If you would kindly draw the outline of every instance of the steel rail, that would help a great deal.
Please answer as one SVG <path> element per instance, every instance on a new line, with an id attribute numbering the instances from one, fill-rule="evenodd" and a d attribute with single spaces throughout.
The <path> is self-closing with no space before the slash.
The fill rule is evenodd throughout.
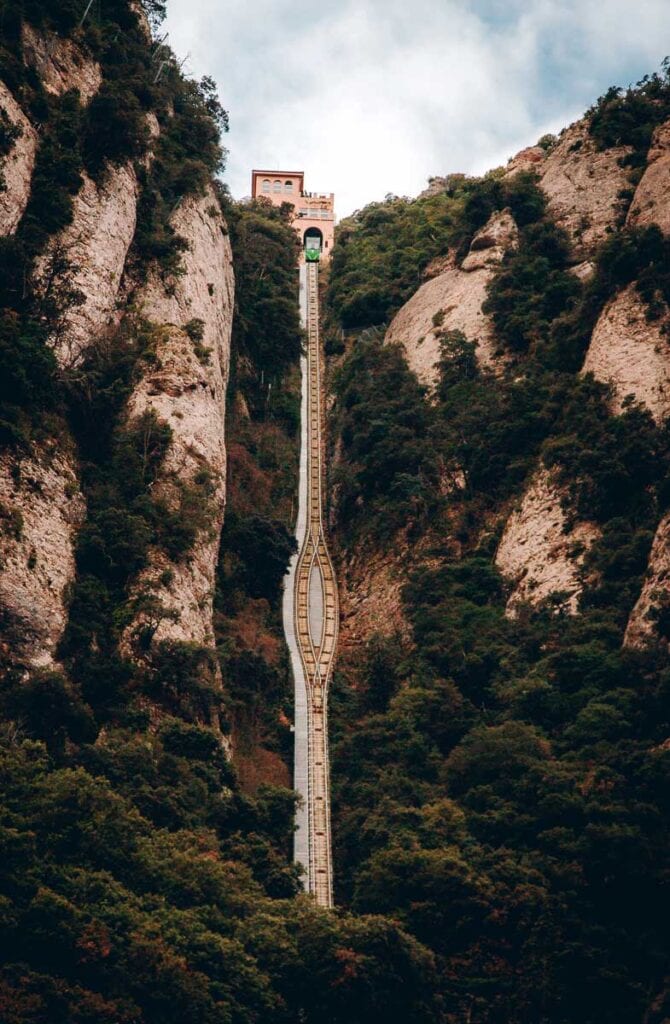
<path id="1" fill-rule="evenodd" d="M 307 390 L 307 428 L 303 437 L 307 447 L 307 512 L 305 530 L 294 576 L 293 611 L 295 637 L 300 655 L 307 695 L 307 811 L 308 857 L 306 887 L 320 905 L 331 908 L 333 901 L 327 698 L 335 658 L 339 620 L 337 583 L 324 532 L 322 510 L 323 482 L 321 390 L 321 359 L 319 325 L 318 264 L 309 262 L 306 266 Z"/>

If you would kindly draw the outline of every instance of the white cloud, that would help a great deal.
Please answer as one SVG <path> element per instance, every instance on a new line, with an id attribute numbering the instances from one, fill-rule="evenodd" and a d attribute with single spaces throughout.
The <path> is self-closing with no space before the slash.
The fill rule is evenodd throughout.
<path id="1" fill-rule="evenodd" d="M 340 216 L 388 192 L 416 195 L 429 175 L 459 170 L 477 173 L 500 162 L 544 133 L 568 123 L 613 82 L 627 83 L 656 68 L 670 46 L 670 7 L 665 0 L 640 0 L 632 10 L 628 0 L 364 0 L 310 2 L 277 0 L 169 0 L 170 43 L 181 57 L 190 51 L 189 69 L 194 75 L 212 74 L 231 117 L 227 179 L 235 196 L 248 194 L 251 167 L 262 165 L 305 169 L 308 188 L 334 191 Z"/>

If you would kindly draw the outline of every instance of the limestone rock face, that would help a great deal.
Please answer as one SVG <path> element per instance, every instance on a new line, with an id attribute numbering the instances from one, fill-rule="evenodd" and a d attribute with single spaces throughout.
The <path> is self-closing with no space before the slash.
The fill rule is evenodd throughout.
<path id="1" fill-rule="evenodd" d="M 463 331 L 470 341 L 475 341 L 479 344 L 478 353 L 485 362 L 491 361 L 493 350 L 492 329 L 481 309 L 486 297 L 486 286 L 491 274 L 486 268 L 468 274 L 455 266 L 423 284 L 398 313 L 391 323 L 385 338 L 386 343 L 402 343 L 409 366 L 424 385 L 433 386 L 437 378 L 436 365 L 440 357 L 440 344 L 438 333 L 446 329 Z M 444 310 L 444 320 L 436 328 L 432 318 Z"/>
<path id="2" fill-rule="evenodd" d="M 640 595 L 630 615 L 624 639 L 624 645 L 635 648 L 641 648 L 658 637 L 654 612 L 666 604 L 670 593 L 670 515 L 665 515 L 658 526 L 650 554 L 647 571 Z"/>
<path id="3" fill-rule="evenodd" d="M 44 448 L 21 462 L 18 470 L 13 472 L 13 461 L 7 456 L 0 457 L 0 607 L 7 619 L 6 629 L 11 638 L 16 630 L 17 642 L 12 644 L 12 655 L 30 667 L 48 667 L 54 663 L 54 654 L 67 620 L 67 592 L 75 576 L 74 539 L 84 515 L 84 502 L 77 483 L 76 465 L 71 454 Z"/>
<path id="4" fill-rule="evenodd" d="M 522 603 L 538 604 L 557 591 L 564 595 L 567 608 L 573 615 L 577 612 L 581 589 L 580 568 L 584 553 L 598 536 L 598 529 L 594 524 L 581 522 L 566 532 L 566 519 L 561 503 L 560 492 L 548 471 L 543 466 L 538 471 L 525 493 L 518 508 L 513 511 L 508 520 L 496 554 L 496 564 L 500 571 L 514 586 L 507 605 L 507 614 L 513 618 Z"/>
<path id="5" fill-rule="evenodd" d="M 193 549 L 185 560 L 170 564 L 163 552 L 153 551 L 149 566 L 135 585 L 135 594 L 149 586 L 171 615 L 159 625 L 155 640 L 174 639 L 213 645 L 212 617 L 214 582 L 225 501 L 226 450 L 225 445 L 225 394 L 229 364 L 234 284 L 231 249 L 225 224 L 212 191 L 202 198 L 185 200 L 172 220 L 179 234 L 187 240 L 190 250 L 184 254 L 185 275 L 177 278 L 169 290 L 156 275 L 150 280 L 139 298 L 143 316 L 164 327 L 156 352 L 157 366 L 138 384 L 129 402 L 128 415 L 131 419 L 150 409 L 173 429 L 172 442 L 157 487 L 169 502 L 176 497 L 179 484 L 192 485 L 197 475 L 206 472 L 212 481 L 206 529 L 200 532 Z M 198 343 L 211 351 L 198 357 L 193 341 L 184 328 L 195 320 L 201 321 L 202 341 Z M 172 577 L 162 582 L 159 578 L 168 567 Z M 128 629 L 128 640 L 142 616 Z"/>
<path id="6" fill-rule="evenodd" d="M 130 0 L 129 6 L 134 12 L 137 17 L 140 30 L 148 42 L 152 40 L 152 35 L 150 23 L 141 1 L 142 0 Z"/>
<path id="7" fill-rule="evenodd" d="M 518 230 L 513 217 L 509 210 L 504 210 L 491 216 L 487 224 L 474 235 L 470 247 L 469 253 L 463 261 L 461 269 L 469 272 L 500 263 L 506 251 L 516 247 L 518 243 Z"/>
<path id="8" fill-rule="evenodd" d="M 42 33 L 25 22 L 22 27 L 22 39 L 24 59 L 27 65 L 35 71 L 47 92 L 60 95 L 72 89 L 79 89 L 82 104 L 86 105 L 99 90 L 102 80 L 102 72 L 99 64 L 84 55 L 76 44 L 51 32 Z M 5 85 L 0 81 L 0 113 L 21 131 L 9 153 L 4 158 L 0 157 L 0 174 L 4 180 L 5 190 L 0 191 L 0 235 L 12 234 L 16 229 L 26 207 L 30 194 L 30 187 L 38 142 L 38 136 L 30 121 Z"/>
<path id="9" fill-rule="evenodd" d="M 487 286 L 493 275 L 494 269 L 506 250 L 516 245 L 518 234 L 513 218 L 507 210 L 493 215 L 485 226 L 474 236 L 469 253 L 460 268 L 450 261 L 445 269 L 426 281 L 399 311 L 389 326 L 385 340 L 389 343 L 401 343 L 404 347 L 409 366 L 424 384 L 430 386 L 436 383 L 435 366 L 440 356 L 440 335 L 442 331 L 461 330 L 470 341 L 477 342 L 480 361 L 485 364 L 494 363 L 495 355 L 492 326 L 482 310 Z"/>
<path id="10" fill-rule="evenodd" d="M 425 268 L 422 275 L 422 281 L 430 280 L 451 269 L 457 266 L 455 254 L 453 251 L 441 256 L 434 257 Z"/>
<path id="11" fill-rule="evenodd" d="M 532 146 L 524 149 L 510 159 L 505 170 L 505 177 L 509 177 L 521 171 L 540 171 L 540 166 L 544 161 L 546 157 L 546 152 L 541 146 Z"/>
<path id="12" fill-rule="evenodd" d="M 618 193 L 628 187 L 627 170 L 619 166 L 618 160 L 631 150 L 627 147 L 618 147 L 599 151 L 589 133 L 586 121 L 581 119 L 563 132 L 558 143 L 540 167 L 540 183 L 548 198 L 548 208 L 559 226 L 565 229 L 571 241 L 575 255 L 582 260 L 590 255 L 616 223 L 619 215 Z"/>
<path id="13" fill-rule="evenodd" d="M 627 224 L 642 227 L 655 222 L 665 234 L 670 233 L 670 120 L 656 128 L 647 158 L 647 166 L 642 178 L 637 187 L 627 219 Z"/>
<path id="14" fill-rule="evenodd" d="M 25 22 L 22 28 L 23 53 L 26 64 L 36 71 L 46 91 L 56 95 L 60 95 L 72 89 L 79 89 L 82 104 L 87 105 L 100 87 L 102 80 L 102 72 L 99 64 L 84 55 L 80 49 L 70 40 L 61 38 L 53 32 L 42 33 Z"/>
<path id="15" fill-rule="evenodd" d="M 9 121 L 20 133 L 6 156 L 0 156 L 0 180 L 4 181 L 5 190 L 0 190 L 0 236 L 12 234 L 16 229 L 28 202 L 37 146 L 37 135 L 30 122 L 6 86 L 0 81 L 0 119 Z"/>
<path id="16" fill-rule="evenodd" d="M 448 178 L 443 176 L 436 176 L 428 179 L 428 186 L 419 194 L 418 198 L 430 198 L 434 196 L 439 195 L 446 190 L 448 183 Z"/>
<path id="17" fill-rule="evenodd" d="M 190 198 L 180 205 L 170 221 L 179 235 L 187 240 L 189 248 L 182 256 L 185 274 L 177 279 L 175 289 L 166 289 L 158 278 L 153 277 L 143 291 L 141 302 L 146 316 L 153 321 L 183 326 L 196 318 L 203 321 L 203 344 L 214 349 L 222 360 L 228 357 L 228 342 L 222 347 L 222 339 L 227 338 L 230 330 L 230 314 L 233 298 L 232 254 L 226 226 L 221 214 L 213 191 L 209 190 L 202 198 Z"/>
<path id="18" fill-rule="evenodd" d="M 75 366 L 83 351 L 112 319 L 127 254 L 135 232 L 138 190 L 137 178 L 131 164 L 110 168 L 99 185 L 84 173 L 82 187 L 74 199 L 73 222 L 51 240 L 44 255 L 38 260 L 36 272 L 37 287 L 46 288 L 51 272 L 51 262 L 55 254 L 64 256 L 70 264 L 70 271 L 56 281 L 62 287 L 66 276 L 68 285 L 83 293 L 83 304 L 70 308 L 62 330 L 54 341 L 55 352 L 62 366 Z"/>
<path id="19" fill-rule="evenodd" d="M 580 263 L 573 265 L 569 268 L 570 271 L 576 278 L 584 283 L 588 283 L 593 277 L 595 273 L 595 263 L 589 259 Z"/>
<path id="20" fill-rule="evenodd" d="M 660 330 L 660 321 L 647 321 L 646 306 L 632 283 L 616 295 L 606 306 L 600 316 L 594 330 L 584 363 L 583 372 L 592 372 L 596 379 L 613 386 L 613 405 L 616 412 L 621 410 L 623 401 L 627 395 L 632 395 L 639 401 L 644 403 L 658 422 L 670 413 L 670 344 Z"/>

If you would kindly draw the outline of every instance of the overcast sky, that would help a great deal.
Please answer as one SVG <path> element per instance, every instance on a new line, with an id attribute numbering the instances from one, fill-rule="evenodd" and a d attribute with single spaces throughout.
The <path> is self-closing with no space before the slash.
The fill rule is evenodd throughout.
<path id="1" fill-rule="evenodd" d="M 249 194 L 251 167 L 305 170 L 308 190 L 335 191 L 339 217 L 386 194 L 417 195 L 429 176 L 456 172 L 479 173 L 499 164 L 547 131 L 557 131 L 576 117 L 611 84 L 627 84 L 656 69 L 670 49 L 670 0 L 313 0 L 168 0 L 169 41 L 180 58 L 190 54 L 185 70 L 198 77 L 210 73 L 217 82 L 222 103 L 230 112 L 231 128 L 226 140 L 230 153 L 225 178 L 237 199 Z"/>

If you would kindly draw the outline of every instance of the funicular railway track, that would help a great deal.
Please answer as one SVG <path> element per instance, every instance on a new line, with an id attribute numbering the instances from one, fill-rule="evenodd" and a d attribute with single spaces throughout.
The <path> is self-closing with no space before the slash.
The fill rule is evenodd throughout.
<path id="1" fill-rule="evenodd" d="M 296 680 L 296 686 L 304 685 L 306 702 L 305 728 L 303 736 L 296 728 L 296 744 L 306 742 L 306 769 L 302 794 L 306 805 L 302 828 L 306 833 L 306 887 L 321 906 L 332 906 L 332 874 L 327 707 L 328 688 L 335 658 L 338 628 L 338 601 L 336 580 L 323 529 L 322 502 L 323 477 L 318 277 L 318 263 L 307 263 L 302 270 L 306 289 L 305 315 L 307 332 L 306 383 L 306 428 L 303 432 L 303 443 L 306 447 L 306 461 L 303 465 L 306 482 L 306 511 L 302 544 L 293 576 L 293 632 L 302 671 L 302 680 Z M 298 764 L 300 751 L 296 751 Z"/>

